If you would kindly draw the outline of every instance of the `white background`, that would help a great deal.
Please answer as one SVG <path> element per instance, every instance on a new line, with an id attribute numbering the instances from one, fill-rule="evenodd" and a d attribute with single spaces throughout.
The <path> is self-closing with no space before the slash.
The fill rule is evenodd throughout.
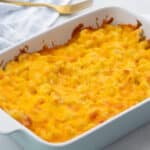
<path id="1" fill-rule="evenodd" d="M 107 150 L 150 150 L 150 124 L 147 125 L 131 133 L 127 136 L 123 138 L 111 145 L 104 149 Z M 150 0 L 94 0 L 94 4 L 93 7 L 88 10 L 89 11 L 96 8 L 100 7 L 111 6 L 120 6 L 130 10 L 144 16 L 148 18 L 150 18 Z M 13 141 L 9 137 L 1 136 L 0 137 L 0 150 L 24 150 L 18 144 Z M 69 16 L 71 17 L 61 17 L 57 20 L 56 24 L 60 22 L 74 16 Z"/>

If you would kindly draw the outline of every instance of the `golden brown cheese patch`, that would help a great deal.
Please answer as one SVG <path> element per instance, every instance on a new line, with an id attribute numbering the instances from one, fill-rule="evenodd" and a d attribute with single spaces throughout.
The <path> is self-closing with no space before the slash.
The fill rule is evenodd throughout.
<path id="1" fill-rule="evenodd" d="M 150 96 L 150 46 L 149 41 L 145 40 L 141 29 L 128 25 L 112 25 L 106 24 L 97 30 L 85 29 L 81 31 L 66 45 L 52 49 L 45 48 L 39 52 L 28 54 L 21 54 L 16 61 L 12 61 L 7 64 L 4 70 L 0 70 L 0 107 L 31 130 L 44 139 L 50 142 L 62 142 L 70 139 L 96 126 L 132 106 L 140 102 Z"/>

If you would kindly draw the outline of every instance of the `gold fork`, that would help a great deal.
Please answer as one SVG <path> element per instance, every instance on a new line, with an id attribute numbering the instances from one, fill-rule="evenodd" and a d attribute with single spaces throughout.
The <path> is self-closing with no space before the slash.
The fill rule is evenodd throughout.
<path id="1" fill-rule="evenodd" d="M 65 14 L 65 15 L 74 13 L 78 11 L 82 10 L 91 6 L 93 2 L 93 0 L 85 0 L 81 2 L 75 4 L 63 5 L 57 5 L 48 3 L 40 2 L 27 2 L 23 1 L 9 0 L 0 0 L 0 2 L 12 4 L 20 6 L 35 7 L 47 7 L 53 9 L 57 11 L 61 14 Z"/>

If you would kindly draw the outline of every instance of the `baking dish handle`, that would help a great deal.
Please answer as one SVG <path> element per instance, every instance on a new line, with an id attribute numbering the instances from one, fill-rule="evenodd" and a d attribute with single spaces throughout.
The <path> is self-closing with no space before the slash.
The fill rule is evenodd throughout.
<path id="1" fill-rule="evenodd" d="M 16 131 L 21 129 L 21 125 L 15 120 L 12 118 L 6 113 L 2 110 L 0 108 L 0 134 L 10 134 Z"/>

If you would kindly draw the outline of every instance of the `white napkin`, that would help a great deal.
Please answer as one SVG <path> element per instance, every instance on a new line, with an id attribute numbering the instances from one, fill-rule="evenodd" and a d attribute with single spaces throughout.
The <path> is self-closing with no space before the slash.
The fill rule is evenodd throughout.
<path id="1" fill-rule="evenodd" d="M 31 8 L 17 6 L 8 4 L 0 3 L 0 50 L 1 50 L 10 46 L 11 46 L 16 43 L 34 35 L 44 30 L 55 22 L 56 19 L 58 18 L 59 14 L 53 10 L 46 8 L 41 7 L 37 8 L 29 7 Z M 53 3 L 58 4 L 65 4 L 69 3 L 70 0 L 41 0 L 41 1 Z M 31 1 L 35 1 L 37 2 L 39 0 L 29 0 Z"/>

